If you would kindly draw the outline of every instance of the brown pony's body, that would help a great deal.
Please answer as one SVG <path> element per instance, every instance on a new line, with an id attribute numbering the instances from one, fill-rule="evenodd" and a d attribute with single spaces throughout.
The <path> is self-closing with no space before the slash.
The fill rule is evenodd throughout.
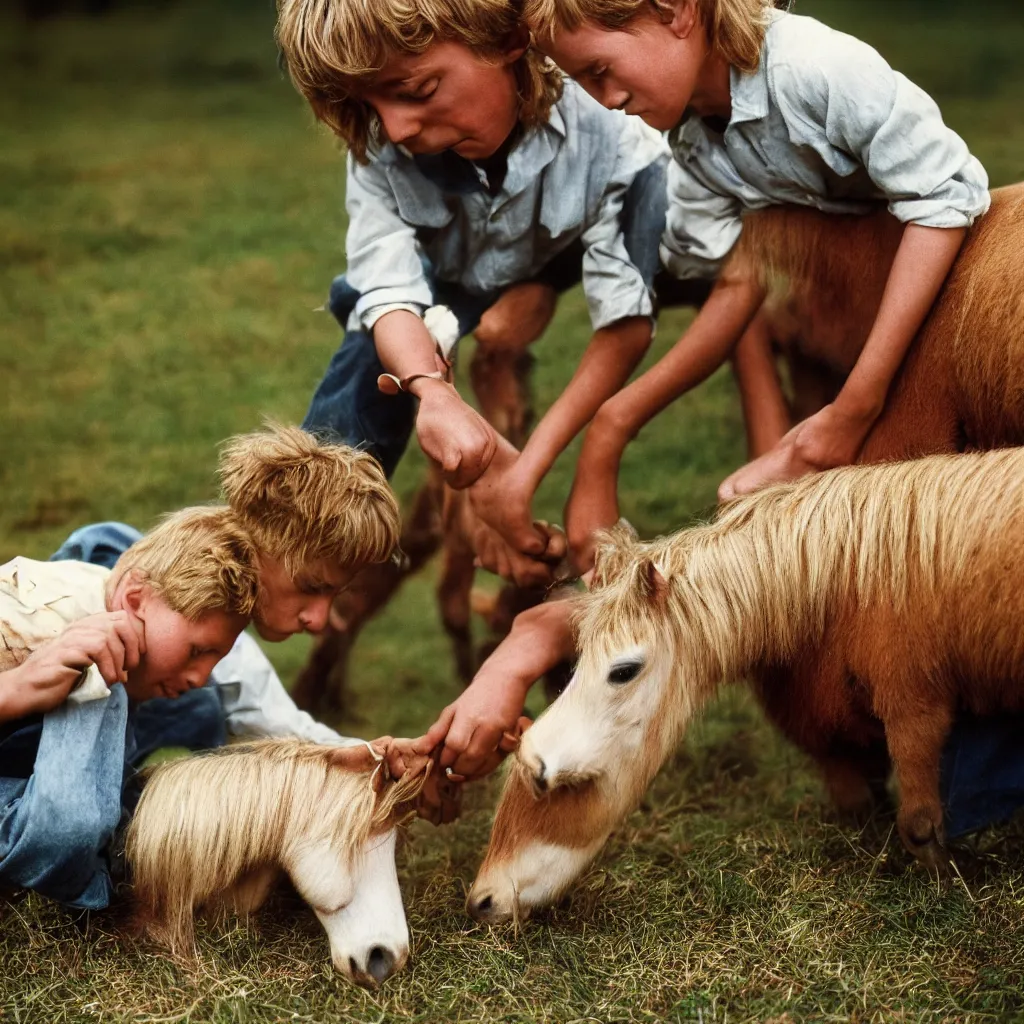
<path id="1" fill-rule="evenodd" d="M 921 457 L 930 454 L 1024 444 L 1024 281 L 1020 255 L 1024 250 L 1024 184 L 994 190 L 991 210 L 972 227 L 947 282 L 905 361 L 884 411 L 859 456 L 862 463 Z M 749 217 L 737 255 L 761 268 L 767 279 L 781 284 L 770 304 L 772 330 L 790 363 L 797 415 L 806 415 L 833 396 L 860 353 L 875 316 L 903 227 L 884 211 L 865 217 L 838 217 L 792 208 L 775 208 Z M 822 645 L 804 649 L 786 668 L 765 665 L 752 682 L 767 714 L 785 735 L 818 761 L 835 802 L 845 810 L 863 805 L 889 773 L 882 723 L 872 714 L 844 656 L 855 625 L 838 621 Z M 860 647 L 886 653 L 893 642 L 892 624 L 881 615 L 856 627 Z"/>

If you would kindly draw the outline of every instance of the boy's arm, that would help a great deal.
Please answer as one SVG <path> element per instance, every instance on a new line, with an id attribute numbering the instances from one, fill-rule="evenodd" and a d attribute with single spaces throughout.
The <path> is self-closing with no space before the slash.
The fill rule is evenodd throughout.
<path id="1" fill-rule="evenodd" d="M 887 281 L 879 312 L 861 354 L 835 401 L 798 426 L 781 445 L 792 444 L 791 463 L 785 478 L 852 463 L 884 405 L 891 384 L 913 340 L 935 300 L 955 260 L 967 230 L 963 228 L 932 228 L 911 224 L 906 227 Z M 747 490 L 760 485 L 748 479 Z"/>
<path id="2" fill-rule="evenodd" d="M 927 94 L 893 70 L 873 48 L 850 37 L 839 37 L 842 50 L 831 61 L 779 67 L 774 83 L 783 116 L 801 132 L 817 132 L 822 140 L 861 163 L 877 187 L 888 197 L 890 212 L 907 225 L 892 266 L 877 317 L 859 358 L 835 401 L 789 432 L 774 450 L 744 468 L 732 479 L 733 493 L 745 493 L 766 484 L 853 462 L 884 405 L 891 383 L 956 259 L 968 226 L 988 208 L 987 175 L 959 136 L 944 124 L 937 106 Z"/>
<path id="3" fill-rule="evenodd" d="M 84 672 L 95 664 L 107 686 L 127 681 L 127 672 L 137 666 L 144 651 L 139 634 L 124 610 L 87 616 L 73 623 L 60 635 L 42 645 L 17 667 L 0 673 L 0 721 L 14 720 L 29 714 L 49 711 L 63 703 Z"/>
<path id="4" fill-rule="evenodd" d="M 469 491 L 474 513 L 511 543 L 521 547 L 520 538 L 532 522 L 531 508 L 533 495 L 558 456 L 594 415 L 603 402 L 621 388 L 648 348 L 651 340 L 651 322 L 649 316 L 628 317 L 595 332 L 569 384 L 537 425 L 518 458 L 504 472 L 484 473 Z"/>
<path id="5" fill-rule="evenodd" d="M 700 383 L 724 362 L 755 315 L 764 298 L 763 288 L 745 273 L 728 269 L 716 284 L 702 309 L 676 345 L 653 367 L 601 406 L 586 435 L 566 513 L 566 526 L 571 556 L 577 571 L 584 572 L 592 566 L 591 538 L 596 529 L 611 527 L 618 519 L 616 493 L 619 464 L 625 447 L 643 425 L 683 393 Z"/>
<path id="6" fill-rule="evenodd" d="M 584 247 L 582 279 L 595 332 L 570 382 L 537 425 L 511 471 L 484 475 L 471 493 L 474 511 L 513 545 L 531 521 L 532 496 L 558 456 L 591 419 L 602 403 L 622 387 L 649 347 L 652 335 L 654 307 L 650 286 L 627 252 L 623 230 L 627 195 L 636 175 L 656 165 L 664 144 L 640 126 L 625 122 L 619 133 L 615 169 L 604 187 L 595 213 L 580 235 Z M 625 120 L 619 116 L 612 119 L 613 125 Z"/>
<path id="7" fill-rule="evenodd" d="M 429 750 L 444 743 L 439 765 L 467 777 L 475 776 L 482 765 L 488 764 L 506 732 L 514 733 L 522 714 L 525 697 L 533 683 L 561 661 L 574 659 L 575 651 L 572 617 L 576 602 L 570 599 L 550 601 L 523 612 L 514 621 L 512 630 L 484 663 L 470 685 L 457 700 L 447 707 L 423 739 L 422 748 Z"/>
<path id="8" fill-rule="evenodd" d="M 441 466 L 447 483 L 454 488 L 464 488 L 478 479 L 493 459 L 497 441 L 493 428 L 459 396 L 454 386 L 442 380 L 422 376 L 408 384 L 407 390 L 420 400 L 416 421 L 417 436 L 425 454 Z M 373 336 L 379 358 L 387 371 L 402 379 L 418 374 L 435 374 L 441 365 L 435 353 L 436 346 L 421 317 L 404 309 L 398 309 L 384 314 L 374 323 Z"/>
<path id="9" fill-rule="evenodd" d="M 432 292 L 423 270 L 414 227 L 403 220 L 385 168 L 378 162 L 360 166 L 349 156 L 346 195 L 349 226 L 346 239 L 347 281 L 361 295 L 354 310 L 365 328 L 371 331 L 383 368 L 401 380 L 419 374 L 433 374 L 442 368 L 434 342 L 422 320 L 422 312 L 432 304 Z M 445 382 L 422 377 L 410 383 L 408 390 L 420 400 L 416 432 L 426 455 L 443 467 L 447 483 L 455 487 L 465 487 L 480 476 L 494 454 L 494 433 L 487 423 Z"/>

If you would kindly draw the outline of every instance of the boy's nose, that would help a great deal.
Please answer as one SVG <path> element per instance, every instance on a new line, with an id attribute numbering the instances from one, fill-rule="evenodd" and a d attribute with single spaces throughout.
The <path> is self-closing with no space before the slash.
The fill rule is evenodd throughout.
<path id="1" fill-rule="evenodd" d="M 383 126 L 385 134 L 390 142 L 397 145 L 413 139 L 420 131 L 419 117 L 410 106 L 402 104 L 378 104 L 377 113 Z"/>
<path id="2" fill-rule="evenodd" d="M 299 618 L 303 629 L 308 632 L 316 634 L 324 631 L 328 625 L 332 600 L 332 596 L 323 596 L 302 609 Z"/>

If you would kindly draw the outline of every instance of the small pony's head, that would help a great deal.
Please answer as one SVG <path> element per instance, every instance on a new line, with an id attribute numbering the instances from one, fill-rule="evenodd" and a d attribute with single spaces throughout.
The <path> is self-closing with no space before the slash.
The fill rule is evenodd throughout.
<path id="1" fill-rule="evenodd" d="M 427 767 L 396 782 L 387 781 L 369 748 L 330 748 L 288 738 L 240 745 L 159 766 L 147 781 L 127 836 L 126 852 L 133 874 L 137 918 L 148 933 L 180 955 L 194 950 L 194 916 L 198 911 L 216 916 L 253 913 L 264 901 L 283 871 L 326 929 L 334 967 L 358 984 L 375 987 L 403 967 L 409 955 L 409 935 L 395 865 L 397 828 L 424 784 Z"/>
<path id="2" fill-rule="evenodd" d="M 380 766 L 351 771 L 354 788 L 346 796 L 350 807 L 338 807 L 337 814 L 349 816 L 349 835 L 316 838 L 314 829 L 307 830 L 287 852 L 284 866 L 297 890 L 313 910 L 327 934 L 334 967 L 360 986 L 375 988 L 404 967 L 409 955 L 410 938 L 395 862 L 397 835 L 402 821 L 413 811 L 413 801 L 424 785 L 426 774 L 408 775 L 397 782 L 386 781 Z"/>
<path id="3" fill-rule="evenodd" d="M 554 902 L 576 880 L 603 845 L 616 820 L 595 785 L 587 782 L 577 787 L 564 787 L 538 796 L 525 767 L 518 760 L 512 762 L 493 825 L 489 847 L 467 898 L 467 911 L 474 919 L 491 924 L 524 919 L 533 908 Z"/>

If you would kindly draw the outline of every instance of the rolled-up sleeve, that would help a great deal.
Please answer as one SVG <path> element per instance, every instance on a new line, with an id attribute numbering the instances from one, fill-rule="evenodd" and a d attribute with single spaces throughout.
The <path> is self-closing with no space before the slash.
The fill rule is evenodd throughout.
<path id="1" fill-rule="evenodd" d="M 979 161 L 971 155 L 964 140 L 944 123 L 937 105 L 929 95 L 891 67 L 872 47 L 847 35 L 834 33 L 827 50 L 797 64 L 775 66 L 774 81 L 778 103 L 796 141 L 810 143 L 838 171 L 824 147 L 815 143 L 815 136 L 860 163 L 887 200 L 890 212 L 902 222 L 942 228 L 965 228 L 989 208 L 988 176 Z"/>
<path id="2" fill-rule="evenodd" d="M 643 125 L 629 121 L 624 131 L 618 124 L 615 167 L 602 193 L 597 212 L 580 236 L 583 245 L 582 280 L 593 328 L 598 330 L 626 317 L 641 316 L 654 317 L 654 306 L 649 285 L 627 251 L 624 234 L 624 213 L 629 190 L 638 174 L 657 161 L 666 159 L 667 150 L 661 137 Z"/>
<path id="3" fill-rule="evenodd" d="M 698 180 L 689 168 L 673 160 L 668 169 L 668 207 L 665 230 L 660 248 L 661 262 L 672 275 L 679 279 L 703 278 L 710 279 L 717 276 L 726 258 L 738 239 L 742 229 L 742 206 L 737 198 L 717 193 Z"/>
<path id="4" fill-rule="evenodd" d="M 426 308 L 432 304 L 432 293 L 424 274 L 414 228 L 402 220 L 386 174 L 378 163 L 357 164 L 350 154 L 347 167 L 346 206 L 349 220 L 346 242 L 347 262 L 346 277 L 349 283 L 360 295 L 354 311 L 368 329 L 377 318 L 375 311 L 382 307 Z"/>

